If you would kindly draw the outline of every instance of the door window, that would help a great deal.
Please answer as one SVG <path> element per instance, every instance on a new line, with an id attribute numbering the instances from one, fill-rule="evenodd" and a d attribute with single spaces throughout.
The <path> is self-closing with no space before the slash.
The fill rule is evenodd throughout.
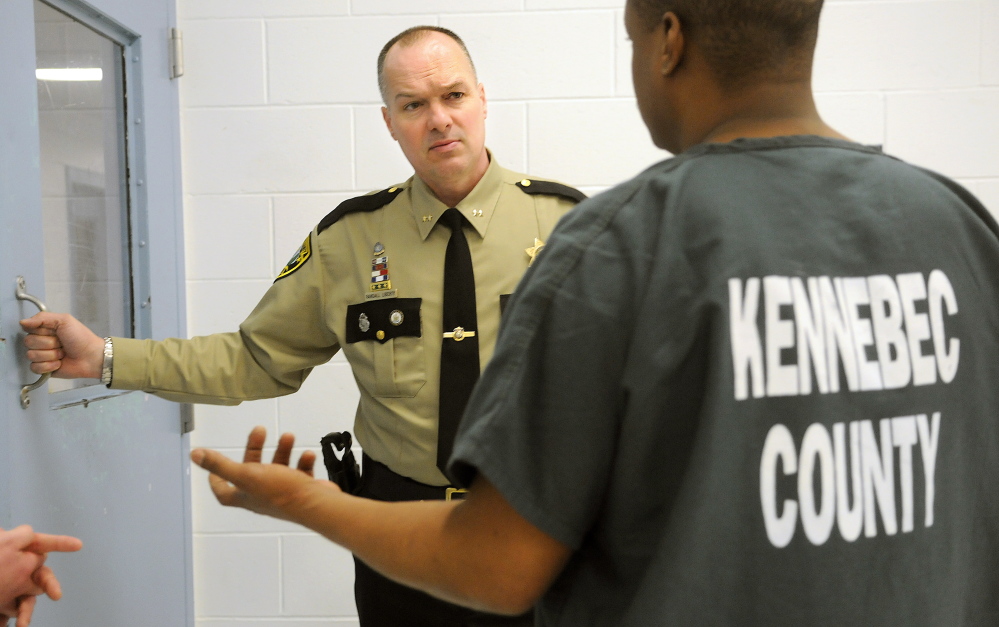
<path id="1" fill-rule="evenodd" d="M 127 151 L 126 146 L 126 97 L 122 46 L 45 3 L 35 0 L 36 66 L 40 142 L 46 303 L 51 311 L 71 313 L 100 336 L 134 337 L 134 322 Z M 70 381 L 51 379 L 49 393 L 94 384 L 85 380 Z"/>

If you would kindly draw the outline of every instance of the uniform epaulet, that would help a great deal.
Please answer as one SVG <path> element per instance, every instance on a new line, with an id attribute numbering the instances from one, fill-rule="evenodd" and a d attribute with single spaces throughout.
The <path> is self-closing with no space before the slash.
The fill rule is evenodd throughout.
<path id="1" fill-rule="evenodd" d="M 557 182 L 531 179 L 524 179 L 515 184 L 524 192 L 532 195 L 539 194 L 560 196 L 578 202 L 584 201 L 587 197 L 584 193 L 572 187 Z"/>
<path id="2" fill-rule="evenodd" d="M 358 212 L 370 212 L 381 208 L 390 203 L 404 188 L 392 187 L 376 193 L 353 198 L 344 201 L 322 219 L 317 228 L 319 234 L 334 224 L 347 214 Z"/>

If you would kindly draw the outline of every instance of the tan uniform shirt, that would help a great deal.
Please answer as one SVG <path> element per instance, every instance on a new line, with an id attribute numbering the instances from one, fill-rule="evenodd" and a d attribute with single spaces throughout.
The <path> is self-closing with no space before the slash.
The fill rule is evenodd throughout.
<path id="1" fill-rule="evenodd" d="M 366 453 L 400 474 L 430 485 L 447 485 L 436 464 L 444 252 L 451 232 L 436 222 L 447 208 L 417 176 L 389 191 L 397 195 L 380 209 L 350 212 L 324 230 L 316 229 L 236 333 L 160 341 L 114 338 L 113 389 L 139 389 L 174 401 L 227 404 L 296 392 L 313 367 L 326 362 L 342 347 L 361 392 L 355 419 L 355 436 Z M 476 288 L 480 367 L 484 367 L 493 353 L 500 320 L 500 296 L 512 293 L 529 264 L 538 241 L 544 242 L 560 217 L 576 203 L 560 195 L 530 194 L 517 184 L 529 180 L 492 162 L 476 188 L 456 206 L 476 231 L 465 229 L 473 262 Z"/>

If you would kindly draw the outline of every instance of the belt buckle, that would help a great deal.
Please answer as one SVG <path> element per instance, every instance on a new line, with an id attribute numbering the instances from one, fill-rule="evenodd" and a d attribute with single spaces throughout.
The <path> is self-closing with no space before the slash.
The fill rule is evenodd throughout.
<path id="1" fill-rule="evenodd" d="M 450 487 L 445 490 L 445 501 L 460 500 L 464 500 L 465 496 L 464 495 L 469 491 L 466 489 L 462 489 Z"/>

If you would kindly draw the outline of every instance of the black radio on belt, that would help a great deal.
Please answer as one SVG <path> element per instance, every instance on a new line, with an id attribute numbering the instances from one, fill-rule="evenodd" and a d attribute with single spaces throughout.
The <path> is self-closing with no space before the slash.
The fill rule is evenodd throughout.
<path id="1" fill-rule="evenodd" d="M 360 483 L 360 469 L 351 450 L 352 439 L 350 433 L 345 431 L 329 433 L 321 439 L 321 445 L 324 463 L 330 481 L 336 483 L 345 493 L 352 494 L 356 493 Z M 339 451 L 343 451 L 342 456 L 338 458 L 334 451 L 334 447 Z"/>

